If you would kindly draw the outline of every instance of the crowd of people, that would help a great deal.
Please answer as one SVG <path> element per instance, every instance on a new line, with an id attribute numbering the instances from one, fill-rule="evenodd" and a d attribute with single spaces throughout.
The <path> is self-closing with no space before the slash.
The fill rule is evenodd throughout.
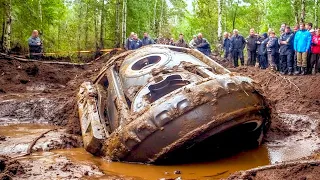
<path id="1" fill-rule="evenodd" d="M 244 38 L 237 29 L 234 29 L 232 37 L 229 32 L 224 33 L 223 47 L 224 53 L 224 58 L 231 60 L 232 58 L 234 67 L 239 67 L 239 59 L 242 66 L 245 64 L 244 57 L 244 49 L 247 48 L 247 66 L 258 66 L 262 69 L 270 68 L 271 70 L 280 71 L 281 74 L 296 75 L 302 74 L 303 75 L 315 73 L 320 73 L 320 29 L 318 28 L 313 29 L 313 23 L 301 23 L 292 29 L 287 24 L 282 24 L 280 30 L 280 36 L 277 38 L 275 30 L 269 29 L 267 33 L 260 34 L 256 34 L 254 29 L 250 29 L 248 38 Z M 125 49 L 130 50 L 134 50 L 147 45 L 158 43 L 181 47 L 198 49 L 201 52 L 206 55 L 211 55 L 211 50 L 209 42 L 205 39 L 201 33 L 193 36 L 192 40 L 188 43 L 184 38 L 184 34 L 179 34 L 179 39 L 175 42 L 173 38 L 169 39 L 151 39 L 146 31 L 143 35 L 141 41 L 136 33 L 132 32 L 125 42 Z M 38 59 L 41 57 L 42 49 L 42 44 L 37 30 L 34 30 L 28 41 L 31 58 Z"/>
<path id="2" fill-rule="evenodd" d="M 193 36 L 193 38 L 189 43 L 184 39 L 184 35 L 183 34 L 179 34 L 179 39 L 175 42 L 173 38 L 167 39 L 157 39 L 153 40 L 153 39 L 149 37 L 148 33 L 145 32 L 143 35 L 143 39 L 141 41 L 138 37 L 136 33 L 132 32 L 131 32 L 129 37 L 127 39 L 125 45 L 125 49 L 130 50 L 134 50 L 146 45 L 155 44 L 155 43 L 160 44 L 172 45 L 173 46 L 189 48 L 195 48 L 197 49 L 206 55 L 210 55 L 211 51 L 209 42 L 204 38 L 203 37 L 202 33 L 200 33 L 196 36 Z"/>
<path id="3" fill-rule="evenodd" d="M 237 29 L 233 30 L 233 34 L 231 38 L 229 33 L 225 32 L 224 35 L 223 47 L 224 51 L 224 58 L 233 60 L 234 67 L 239 67 L 238 61 L 240 60 L 241 65 L 244 65 L 244 49 L 247 48 L 247 66 L 254 66 L 256 65 L 263 69 L 269 68 L 273 70 L 278 71 L 282 74 L 295 75 L 303 74 L 303 75 L 315 73 L 320 73 L 320 29 L 318 28 L 313 29 L 313 24 L 311 23 L 304 24 L 303 22 L 298 25 L 294 26 L 293 31 L 287 24 L 282 24 L 280 30 L 280 35 L 278 38 L 275 31 L 271 29 L 266 33 L 259 35 L 255 33 L 254 29 L 250 29 L 249 36 L 246 38 L 240 35 Z"/>

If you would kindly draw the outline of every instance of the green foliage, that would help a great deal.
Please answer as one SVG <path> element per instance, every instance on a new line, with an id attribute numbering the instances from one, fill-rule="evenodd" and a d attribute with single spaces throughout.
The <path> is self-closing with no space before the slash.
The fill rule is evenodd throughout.
<path id="1" fill-rule="evenodd" d="M 122 32 L 116 33 L 117 28 L 121 30 L 122 6 L 123 0 L 118 7 L 117 0 L 12 0 L 12 13 L 13 17 L 11 38 L 12 40 L 12 47 L 20 46 L 27 51 L 27 40 L 30 36 L 33 29 L 40 30 L 46 52 L 68 52 L 78 50 L 93 50 L 102 45 L 106 48 L 110 48 L 115 46 L 117 39 L 121 38 Z M 184 34 L 187 41 L 191 40 L 192 36 L 202 32 L 205 38 L 207 38 L 211 44 L 217 44 L 218 17 L 217 0 L 193 0 L 193 6 L 194 8 L 192 12 L 187 12 L 187 3 L 183 0 L 127 0 L 127 12 L 126 35 L 128 36 L 130 32 L 136 32 L 141 39 L 143 32 L 149 32 L 150 36 L 154 38 L 158 37 L 177 38 L 180 33 Z M 273 0 L 221 0 L 222 6 L 222 30 L 226 32 L 231 32 L 235 28 L 239 30 L 242 35 L 247 36 L 250 28 L 255 28 L 257 33 L 261 33 L 265 32 L 270 28 L 278 30 L 281 23 L 285 22 L 292 26 L 296 23 L 295 15 L 300 19 L 301 11 L 301 0 L 295 0 L 285 1 Z M 312 22 L 319 16 L 318 6 L 314 4 L 315 0 L 306 0 L 306 14 L 305 21 Z M 0 37 L 2 37 L 6 6 L 4 5 L 7 0 L 0 0 Z M 119 22 L 117 25 L 116 11 L 119 6 Z"/>

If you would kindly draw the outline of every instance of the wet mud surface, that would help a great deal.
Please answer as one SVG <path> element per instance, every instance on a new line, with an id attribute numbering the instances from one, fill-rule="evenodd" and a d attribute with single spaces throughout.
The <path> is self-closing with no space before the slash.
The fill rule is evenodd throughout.
<path id="1" fill-rule="evenodd" d="M 267 70 L 260 70 L 254 67 L 231 69 L 232 71 L 252 78 L 263 93 L 274 106 L 272 123 L 269 131 L 262 146 L 258 148 L 241 152 L 229 157 L 211 162 L 166 166 L 142 165 L 123 163 L 112 163 L 97 157 L 93 156 L 82 149 L 82 145 L 75 96 L 80 85 L 84 81 L 92 80 L 99 72 L 103 64 L 110 58 L 106 57 L 90 65 L 77 67 L 66 65 L 43 64 L 36 62 L 31 63 L 0 59 L 0 179 L 7 177 L 30 179 L 159 179 L 214 179 L 228 178 L 233 179 L 245 178 L 258 179 L 285 179 L 291 175 L 292 179 L 316 179 L 319 172 L 319 163 L 307 163 L 303 164 L 302 161 L 315 161 L 320 160 L 320 90 L 320 75 L 306 76 L 282 76 Z M 280 164 L 273 168 L 247 172 L 242 171 L 262 166 Z M 31 155 L 24 156 L 35 139 L 39 139 L 32 146 Z M 295 162 L 302 162 L 290 166 L 280 165 L 284 162 Z M 222 62 L 224 66 L 229 66 L 229 62 Z M 232 175 L 235 171 L 241 171 Z"/>

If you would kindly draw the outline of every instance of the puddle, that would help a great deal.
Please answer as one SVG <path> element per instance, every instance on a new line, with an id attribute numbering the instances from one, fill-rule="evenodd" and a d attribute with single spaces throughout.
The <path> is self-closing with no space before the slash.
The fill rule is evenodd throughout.
<path id="1" fill-rule="evenodd" d="M 38 158 L 46 158 L 48 162 L 54 162 L 56 157 L 65 156 L 73 162 L 79 164 L 95 165 L 106 174 L 105 178 L 108 178 L 109 174 L 126 176 L 129 177 L 134 177 L 138 179 L 149 179 L 172 178 L 180 177 L 183 179 L 218 179 L 227 177 L 233 172 L 270 164 L 268 152 L 266 146 L 261 146 L 260 148 L 240 153 L 235 156 L 213 162 L 199 163 L 181 165 L 163 166 L 124 163 L 116 162 L 107 162 L 100 158 L 94 156 L 85 151 L 83 148 L 78 148 L 66 150 L 56 150 L 49 152 L 35 153 L 27 158 L 29 158 L 34 160 Z M 174 174 L 174 171 L 180 171 L 182 174 Z M 104 179 L 103 176 L 98 179 Z"/>
<path id="2" fill-rule="evenodd" d="M 299 115 L 281 114 L 280 116 L 283 122 L 287 124 L 289 128 L 297 131 L 293 135 L 269 142 L 255 149 L 242 152 L 230 157 L 211 162 L 196 163 L 177 165 L 158 166 L 154 165 L 135 164 L 114 162 L 108 162 L 100 158 L 94 156 L 87 152 L 82 148 L 55 150 L 48 152 L 37 152 L 29 156 L 21 158 L 26 164 L 30 164 L 35 167 L 39 164 L 47 167 L 47 171 L 38 170 L 38 172 L 43 178 L 47 177 L 42 173 L 51 172 L 58 178 L 68 178 L 72 173 L 78 175 L 73 178 L 81 177 L 91 179 L 109 179 L 111 175 L 127 178 L 132 177 L 135 179 L 162 179 L 160 178 L 173 179 L 179 177 L 183 179 L 216 179 L 225 178 L 236 171 L 254 168 L 279 162 L 295 160 L 310 156 L 314 156 L 320 159 L 319 154 L 314 154 L 319 150 L 320 142 L 319 137 L 315 129 L 317 127 L 319 118 Z M 25 151 L 29 143 L 40 134 L 55 127 L 45 124 L 19 124 L 15 125 L 0 126 L 0 135 L 5 136 L 6 140 L 0 142 L 0 154 L 14 155 L 14 154 Z M 57 172 L 60 168 L 66 165 L 53 164 L 61 161 L 67 163 L 70 161 L 77 168 L 73 168 L 69 173 L 62 172 L 59 176 L 55 175 L 55 171 L 49 170 L 53 166 Z M 54 138 L 59 137 L 52 134 L 48 138 Z M 175 171 L 180 171 L 182 174 L 174 174 Z M 86 175 L 85 171 L 93 172 Z M 95 171 L 91 167 L 98 167 Z M 100 171 L 107 175 L 102 175 L 99 171 Z M 46 139 L 47 137 L 39 141 Z M 53 140 L 48 139 L 46 141 Z"/>

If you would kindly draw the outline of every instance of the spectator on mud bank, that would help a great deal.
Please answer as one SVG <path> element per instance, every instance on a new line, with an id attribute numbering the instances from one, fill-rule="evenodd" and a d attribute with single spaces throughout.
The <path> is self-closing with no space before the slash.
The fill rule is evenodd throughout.
<path id="1" fill-rule="evenodd" d="M 276 71 L 277 69 L 277 61 L 278 63 L 277 56 L 278 58 L 277 54 L 279 50 L 278 38 L 276 36 L 274 31 L 271 31 L 268 40 L 266 47 L 267 47 L 268 57 L 269 65 L 270 69 Z"/>
<path id="2" fill-rule="evenodd" d="M 127 39 L 124 46 L 126 50 L 129 50 L 130 49 L 131 43 L 135 34 L 134 32 L 131 32 L 129 37 Z"/>
<path id="3" fill-rule="evenodd" d="M 154 44 L 153 40 L 150 38 L 147 32 L 145 32 L 143 36 L 142 42 L 142 46 L 151 45 L 149 44 Z"/>
<path id="4" fill-rule="evenodd" d="M 39 37 L 39 32 L 37 30 L 33 30 L 31 37 L 28 40 L 29 50 L 30 54 L 30 58 L 33 59 L 40 59 L 42 56 L 42 43 L 40 38 Z"/>
<path id="5" fill-rule="evenodd" d="M 255 66 L 256 61 L 256 57 L 257 41 L 257 36 L 255 34 L 254 29 L 250 29 L 250 33 L 248 37 L 246 38 L 247 50 L 248 56 L 248 60 L 247 65 L 250 66 Z"/>
<path id="6" fill-rule="evenodd" d="M 308 51 L 307 62 L 307 70 L 306 74 L 310 74 L 312 73 L 311 62 L 311 45 Z M 310 23 L 310 22 L 306 24 L 306 28 L 311 34 L 311 38 L 315 33 L 314 29 L 312 29 L 313 27 L 313 23 Z"/>
<path id="7" fill-rule="evenodd" d="M 202 33 L 199 33 L 196 40 L 195 41 L 195 46 L 197 49 L 198 50 L 204 54 L 208 56 L 211 54 L 211 50 L 209 42 L 204 38 L 203 37 Z"/>
<path id="8" fill-rule="evenodd" d="M 175 46 L 174 38 L 170 38 L 169 43 L 169 45 L 174 46 Z"/>
<path id="9" fill-rule="evenodd" d="M 178 47 L 182 47 L 187 48 L 189 47 L 188 44 L 184 39 L 184 35 L 181 33 L 179 36 L 179 40 L 174 44 Z"/>
<path id="10" fill-rule="evenodd" d="M 229 59 L 230 55 L 230 48 L 231 42 L 229 38 L 229 33 L 227 32 L 225 32 L 224 35 L 223 47 L 224 53 L 224 57 L 225 59 Z"/>
<path id="11" fill-rule="evenodd" d="M 312 51 L 311 59 L 311 64 L 310 62 L 311 69 L 311 73 L 313 68 L 314 68 L 315 75 L 317 73 L 320 73 L 320 29 L 317 29 L 315 34 L 312 38 L 311 53 Z"/>
<path id="12" fill-rule="evenodd" d="M 130 44 L 129 50 L 134 50 L 139 48 L 142 47 L 142 42 L 138 37 L 136 33 L 135 35 L 134 33 L 133 38 Z"/>
<path id="13" fill-rule="evenodd" d="M 267 33 L 262 34 L 260 37 L 259 37 L 257 42 L 258 46 L 258 56 L 259 64 L 261 69 L 265 69 L 268 68 L 267 46 L 266 48 L 266 46 L 268 41 L 268 37 Z"/>
<path id="14" fill-rule="evenodd" d="M 230 52 L 232 55 L 233 60 L 234 64 L 234 67 L 238 67 L 238 59 L 240 58 L 241 63 L 242 67 L 244 64 L 244 60 L 243 51 L 245 47 L 246 42 L 243 36 L 239 35 L 239 33 L 237 29 L 233 30 L 233 32 L 234 34 L 231 39 Z"/>
<path id="15" fill-rule="evenodd" d="M 300 25 L 300 30 L 296 33 L 294 41 L 294 50 L 296 51 L 297 57 L 297 68 L 298 70 L 296 74 L 298 74 L 297 75 L 302 73 L 303 75 L 307 74 L 307 60 L 308 52 L 310 48 L 311 44 L 311 38 L 312 40 L 311 33 L 307 30 L 305 29 L 305 25 L 306 24 L 302 23 Z"/>
<path id="16" fill-rule="evenodd" d="M 293 48 L 293 36 L 294 36 L 289 26 L 288 25 L 285 29 L 284 33 L 280 36 L 279 40 L 280 50 L 280 72 L 281 74 L 285 74 L 292 75 L 293 73 L 293 60 L 292 56 Z"/>
<path id="17" fill-rule="evenodd" d="M 191 41 L 189 43 L 189 47 L 191 48 L 195 48 L 195 44 L 196 46 L 195 42 L 197 38 L 196 34 L 195 36 L 194 34 L 193 37 Z"/>

